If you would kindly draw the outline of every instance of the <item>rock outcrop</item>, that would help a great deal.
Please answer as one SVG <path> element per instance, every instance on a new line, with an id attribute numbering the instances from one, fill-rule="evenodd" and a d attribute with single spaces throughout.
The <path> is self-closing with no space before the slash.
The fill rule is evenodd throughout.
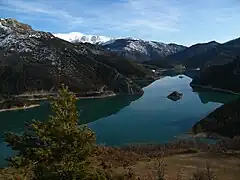
<path id="1" fill-rule="evenodd" d="M 176 91 L 173 92 L 167 96 L 167 98 L 172 100 L 175 101 L 176 101 L 182 98 L 183 94 Z"/>

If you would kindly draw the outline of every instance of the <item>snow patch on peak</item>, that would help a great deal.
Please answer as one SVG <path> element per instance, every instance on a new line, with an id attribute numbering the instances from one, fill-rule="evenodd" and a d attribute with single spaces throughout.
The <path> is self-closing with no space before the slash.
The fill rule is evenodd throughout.
<path id="1" fill-rule="evenodd" d="M 5 33 L 9 31 L 10 30 L 12 30 L 4 25 L 3 24 L 0 20 L 0 31 L 2 29 L 3 32 L 1 33 L 5 32 Z"/>
<path id="2" fill-rule="evenodd" d="M 150 45 L 154 48 L 158 48 L 158 44 L 152 41 L 148 41 L 149 45 Z"/>
<path id="3" fill-rule="evenodd" d="M 78 32 L 71 32 L 69 33 L 59 33 L 53 34 L 54 36 L 67 41 L 72 42 L 79 42 L 95 44 L 98 43 L 104 43 L 113 39 L 114 38 L 104 36 L 92 35 L 86 35 L 82 33 Z"/>
<path id="4" fill-rule="evenodd" d="M 111 39 L 111 40 L 101 43 L 101 45 L 104 45 L 102 46 L 114 43 L 116 39 Z"/>
<path id="5" fill-rule="evenodd" d="M 148 52 L 146 48 L 146 46 L 142 45 L 142 42 L 140 41 L 130 41 L 130 43 L 125 47 L 124 48 L 125 50 L 130 51 L 138 51 L 144 54 L 148 54 Z"/>
<path id="6" fill-rule="evenodd" d="M 41 42 L 37 39 L 41 38 L 48 39 L 52 37 L 53 37 L 52 34 L 39 31 L 35 31 L 28 25 L 19 22 L 13 19 L 1 19 L 0 22 L 0 48 L 3 48 L 4 52 L 4 54 L 7 54 L 15 51 L 16 52 L 32 52 Z"/>
<path id="7" fill-rule="evenodd" d="M 81 39 L 81 37 L 86 36 L 84 34 L 77 32 L 72 32 L 68 33 L 59 33 L 53 34 L 54 36 L 64 40 L 72 42 L 73 41 L 78 40 L 76 39 Z"/>

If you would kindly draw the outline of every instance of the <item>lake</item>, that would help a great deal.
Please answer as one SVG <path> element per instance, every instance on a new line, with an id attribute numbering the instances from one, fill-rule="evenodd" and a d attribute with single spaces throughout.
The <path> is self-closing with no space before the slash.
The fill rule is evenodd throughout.
<path id="1" fill-rule="evenodd" d="M 174 140 L 176 136 L 178 136 L 190 130 L 194 123 L 204 117 L 222 104 L 237 98 L 238 96 L 219 92 L 198 90 L 193 91 L 189 84 L 191 82 L 191 78 L 184 76 L 180 79 L 178 75 L 174 77 L 165 77 L 156 81 L 144 88 L 144 96 L 119 96 L 102 99 L 86 99 L 78 101 L 77 105 L 80 112 L 80 123 L 88 123 L 88 125 L 92 130 L 96 132 L 97 140 L 99 144 L 111 145 L 115 146 L 131 143 L 165 143 Z M 20 133 L 23 131 L 25 122 L 31 122 L 32 119 L 41 120 L 41 121 L 46 120 L 50 111 L 49 107 L 47 103 L 44 103 L 39 107 L 31 109 L 0 113 L 0 119 L 1 123 L 0 130 L 0 167 L 6 165 L 5 158 L 13 153 L 11 149 L 7 147 L 3 141 L 4 131 L 10 131 Z M 181 100 L 175 102 L 166 98 L 172 91 L 178 91 L 184 94 Z"/>

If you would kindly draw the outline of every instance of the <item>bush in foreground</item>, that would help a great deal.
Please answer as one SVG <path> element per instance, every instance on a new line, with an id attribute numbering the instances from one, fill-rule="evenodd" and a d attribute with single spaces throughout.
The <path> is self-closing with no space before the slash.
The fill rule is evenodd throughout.
<path id="1" fill-rule="evenodd" d="M 26 126 L 25 132 L 21 135 L 10 133 L 6 133 L 6 141 L 13 149 L 18 151 L 17 155 L 9 159 L 9 165 L 14 168 L 14 174 L 16 174 L 16 178 L 22 179 L 25 178 L 29 179 L 54 180 L 67 180 L 82 179 L 80 180 L 89 179 L 105 179 L 105 175 L 98 166 L 93 155 L 96 148 L 96 143 L 95 134 L 90 129 L 85 126 L 78 127 L 78 115 L 76 105 L 76 97 L 71 93 L 70 93 L 66 87 L 62 87 L 56 98 L 52 99 L 51 107 L 53 112 L 53 116 L 49 116 L 49 120 L 46 122 L 35 121 L 35 119 L 32 124 Z"/>

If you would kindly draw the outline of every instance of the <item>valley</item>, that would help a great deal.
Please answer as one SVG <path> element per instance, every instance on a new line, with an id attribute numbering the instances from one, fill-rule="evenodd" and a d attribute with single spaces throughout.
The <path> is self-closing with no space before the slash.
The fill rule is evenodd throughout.
<path id="1" fill-rule="evenodd" d="M 35 30 L 31 26 L 10 18 L 0 18 L 0 151 L 0 180 L 9 170 L 6 158 L 16 155 L 22 147 L 15 145 L 29 139 L 21 139 L 15 142 L 11 135 L 7 142 L 13 143 L 14 149 L 6 145 L 5 133 L 9 131 L 20 135 L 24 135 L 26 123 L 32 123 L 34 119 L 38 120 L 39 124 L 47 122 L 48 116 L 52 114 L 49 104 L 49 98 L 57 98 L 61 106 L 54 106 L 62 110 L 56 113 L 57 117 L 50 122 L 52 130 L 60 131 L 58 135 L 62 138 L 60 142 L 61 146 L 67 148 L 63 142 L 68 140 L 64 135 L 66 127 L 72 127 L 71 131 L 66 130 L 67 133 L 79 133 L 78 129 L 85 125 L 89 128 L 89 134 L 93 132 L 96 154 L 96 167 L 101 162 L 99 166 L 115 175 L 131 174 L 129 169 L 133 170 L 135 175 L 144 178 L 149 178 L 149 171 L 155 177 L 160 167 L 154 167 L 163 152 L 164 158 L 169 165 L 168 177 L 175 178 L 173 174 L 181 167 L 185 169 L 183 176 L 186 180 L 199 167 L 203 170 L 204 162 L 208 160 L 213 161 L 213 169 L 222 177 L 234 180 L 238 180 L 240 121 L 240 82 L 240 39 L 237 38 L 224 43 L 213 41 L 205 43 L 198 43 L 189 47 L 173 43 L 166 43 L 126 37 L 114 38 L 104 36 L 86 35 L 80 33 L 58 34 Z M 47 130 L 43 131 L 38 130 L 44 144 L 36 146 L 49 146 L 46 142 L 45 134 L 55 133 Z M 64 91 L 65 96 L 59 96 L 59 90 L 63 85 L 67 86 L 70 93 Z M 166 98 L 172 93 L 181 96 L 177 101 Z M 73 112 L 69 113 L 69 106 L 80 113 L 80 119 Z M 75 142 L 74 146 L 81 141 L 74 136 L 70 143 Z M 76 108 L 72 104 L 73 94 L 76 99 Z M 74 127 L 71 123 L 66 125 L 70 120 L 74 121 Z M 70 97 L 63 103 L 62 101 L 65 97 Z M 39 143 L 35 139 L 28 142 Z M 222 167 L 221 163 L 226 164 L 226 168 Z M 33 149 L 30 153 L 37 153 Z M 17 169 L 10 169 L 10 173 Z M 111 164 L 109 169 L 107 162 Z M 40 157 L 45 157 L 46 153 Z"/>

